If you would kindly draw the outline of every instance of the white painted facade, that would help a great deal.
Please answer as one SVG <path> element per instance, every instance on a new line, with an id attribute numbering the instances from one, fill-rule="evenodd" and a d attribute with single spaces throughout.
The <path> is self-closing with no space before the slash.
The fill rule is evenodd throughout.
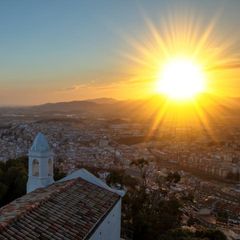
<path id="1" fill-rule="evenodd" d="M 120 196 L 119 200 L 107 215 L 101 222 L 97 223 L 93 229 L 93 233 L 89 239 L 92 240 L 120 240 L 121 224 L 121 204 L 122 198 L 125 194 L 125 191 L 121 190 L 111 189 L 107 184 L 96 177 L 85 169 L 80 169 L 59 180 L 58 182 L 61 182 L 73 179 L 80 178 L 95 185 L 117 194 Z M 51 151 L 47 140 L 42 133 L 38 133 L 34 141 L 32 146 L 29 151 L 28 174 L 27 193 L 34 191 L 36 189 L 46 187 L 54 183 L 53 174 L 53 155 Z"/>
<path id="2" fill-rule="evenodd" d="M 45 137 L 42 133 L 38 133 L 34 141 L 32 146 L 29 151 L 28 158 L 29 156 L 28 165 L 28 172 L 27 193 L 36 190 L 34 189 L 46 187 L 54 182 L 53 175 L 53 155 L 51 151 L 48 143 Z"/>
<path id="3" fill-rule="evenodd" d="M 103 222 L 99 225 L 93 234 L 89 239 L 92 240 L 120 240 L 121 224 L 121 197 L 120 200 L 118 202 L 106 217 Z"/>
<path id="4" fill-rule="evenodd" d="M 58 182 L 65 181 L 77 178 L 81 178 L 88 182 L 112 192 L 113 192 L 119 195 L 120 197 L 118 201 L 111 211 L 108 214 L 105 218 L 95 230 L 93 234 L 89 239 L 92 240 L 120 240 L 121 230 L 121 206 L 122 198 L 125 194 L 125 190 L 118 190 L 111 188 L 104 182 L 98 178 L 96 177 L 85 169 L 82 168 L 68 175 L 60 180 Z"/>
<path id="5" fill-rule="evenodd" d="M 113 192 L 117 194 L 122 197 L 125 195 L 125 191 L 124 190 L 120 190 L 114 189 L 110 187 L 104 182 L 100 179 L 95 176 L 86 170 L 87 169 L 82 168 L 82 169 L 77 170 L 63 178 L 58 181 L 60 182 L 65 181 L 78 178 L 80 177 L 81 178 L 88 182 L 89 182 L 95 185 L 103 188 L 111 192 Z"/>

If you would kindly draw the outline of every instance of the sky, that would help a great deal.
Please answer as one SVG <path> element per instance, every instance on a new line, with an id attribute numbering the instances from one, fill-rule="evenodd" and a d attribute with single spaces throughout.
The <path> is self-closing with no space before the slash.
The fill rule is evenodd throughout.
<path id="1" fill-rule="evenodd" d="M 199 26 L 198 37 L 210 25 L 213 20 L 217 19 L 210 37 L 218 44 L 225 46 L 225 41 L 229 45 L 227 50 L 222 52 L 219 58 L 229 58 L 231 63 L 231 74 L 224 73 L 220 84 L 220 88 L 226 88 L 229 95 L 238 95 L 239 84 L 238 79 L 238 56 L 240 56 L 240 50 L 237 45 L 239 41 L 240 7 L 240 0 L 188 0 L 120 0 L 89 0 L 85 1 L 71 0 L 44 0 L 40 1 L 26 0 L 11 0 L 9 1 L 0 1 L 0 105 L 34 105 L 49 102 L 68 101 L 104 97 L 113 97 L 119 99 L 138 98 L 151 93 L 149 81 L 146 76 L 143 82 L 138 75 L 142 75 L 143 67 L 133 60 L 143 58 L 147 61 L 146 56 L 141 55 L 141 46 L 148 46 L 156 44 L 152 35 L 147 22 L 153 23 L 160 35 L 164 27 L 178 29 L 179 27 L 177 19 L 181 19 L 189 15 L 188 21 L 192 22 L 192 28 Z M 166 21 L 166 26 L 162 27 Z"/>

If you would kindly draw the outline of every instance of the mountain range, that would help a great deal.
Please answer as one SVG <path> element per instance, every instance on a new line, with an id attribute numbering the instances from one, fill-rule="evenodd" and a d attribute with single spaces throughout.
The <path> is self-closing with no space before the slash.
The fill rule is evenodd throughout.
<path id="1" fill-rule="evenodd" d="M 55 113 L 64 114 L 88 114 L 100 116 L 108 115 L 112 115 L 117 117 L 122 116 L 126 117 L 133 116 L 142 118 L 143 117 L 147 118 L 155 115 L 164 110 L 165 111 L 171 110 L 171 112 L 180 112 L 183 110 L 187 113 L 189 113 L 191 108 L 197 108 L 211 115 L 233 116 L 240 114 L 240 98 L 222 98 L 209 94 L 202 94 L 197 97 L 194 103 L 190 102 L 175 102 L 169 101 L 166 97 L 159 95 L 155 95 L 148 98 L 135 100 L 118 100 L 111 98 L 101 98 L 66 102 L 48 103 L 34 106 L 24 107 L 4 107 L 0 108 L 0 113 L 9 114 L 13 113 L 16 114 L 57 114 Z"/>

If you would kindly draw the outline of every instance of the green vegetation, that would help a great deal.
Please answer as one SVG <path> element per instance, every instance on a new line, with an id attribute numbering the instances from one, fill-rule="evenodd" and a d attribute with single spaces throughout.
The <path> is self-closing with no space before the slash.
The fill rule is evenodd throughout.
<path id="1" fill-rule="evenodd" d="M 26 157 L 19 157 L 21 158 L 13 159 L 9 160 L 4 163 L 5 162 L 0 162 L 0 207 L 1 207 L 18 198 L 26 194 L 26 187 L 28 175 L 28 158 Z M 65 174 L 61 172 L 57 169 L 55 167 L 54 172 L 54 176 L 55 180 L 57 180 L 65 176 Z"/>
<path id="2" fill-rule="evenodd" d="M 27 173 L 27 157 L 20 157 L 22 158 L 8 160 L 4 163 L 0 161 L 0 206 L 2 206 L 25 194 L 26 193 Z"/>
<path id="3" fill-rule="evenodd" d="M 126 186 L 133 188 L 136 186 L 137 182 L 138 181 L 134 178 L 128 175 L 127 176 L 123 170 L 113 170 L 108 176 L 106 179 L 106 182 L 107 184 L 112 186 L 113 187 L 118 187 L 122 189 Z"/>
<path id="4" fill-rule="evenodd" d="M 162 235 L 159 239 L 164 240 L 227 240 L 226 236 L 220 231 L 218 230 L 212 230 L 200 231 L 192 232 L 185 230 L 180 229 L 170 230 L 167 234 Z"/>
<path id="5" fill-rule="evenodd" d="M 181 179 L 181 177 L 178 172 L 173 172 L 175 173 L 170 172 L 166 178 L 166 181 L 170 183 L 178 183 Z"/>
<path id="6" fill-rule="evenodd" d="M 132 162 L 132 164 L 138 168 L 140 173 L 140 178 L 138 179 L 130 177 L 122 170 L 112 170 L 107 178 L 107 183 L 112 186 L 119 186 L 127 189 L 127 193 L 123 199 L 122 212 L 122 222 L 123 232 L 130 236 L 134 240 L 215 240 L 225 240 L 227 239 L 223 233 L 217 230 L 209 230 L 192 232 L 188 230 L 181 229 L 181 221 L 182 217 L 181 206 L 183 202 L 187 203 L 192 201 L 193 195 L 186 196 L 181 199 L 178 199 L 174 196 L 165 198 L 168 190 L 163 187 L 175 184 L 181 180 L 181 177 L 178 172 L 170 172 L 166 177 L 158 178 L 156 179 L 156 183 L 159 187 L 159 189 L 151 189 L 147 187 L 148 177 L 147 171 L 148 163 L 145 159 L 139 159 Z M 194 223 L 194 219 L 191 220 L 190 222 Z"/>
<path id="7" fill-rule="evenodd" d="M 180 204 L 178 200 L 174 198 L 167 200 L 163 200 L 159 191 L 155 190 L 150 192 L 143 188 L 139 189 L 128 193 L 124 199 L 123 204 L 124 220 L 123 218 L 124 224 L 131 225 L 133 229 L 133 239 L 144 240 L 142 239 L 147 239 L 151 240 L 160 239 L 163 234 L 170 230 L 175 228 L 180 227 L 181 215 L 180 208 Z"/>
<path id="8" fill-rule="evenodd" d="M 162 191 L 161 187 L 165 184 L 166 185 L 175 184 L 181 180 L 181 176 L 176 172 L 170 173 L 162 179 L 156 179 L 156 183 L 159 187 L 159 189 L 152 190 L 147 187 L 147 172 L 148 162 L 143 159 L 139 159 L 132 162 L 132 164 L 138 168 L 140 173 L 140 178 L 138 179 L 132 177 L 126 174 L 124 170 L 111 170 L 106 180 L 109 185 L 121 188 L 127 188 L 128 190 L 126 195 L 123 200 L 122 213 L 122 227 L 131 230 L 131 236 L 133 240 L 219 240 L 226 240 L 225 234 L 217 230 L 211 230 L 191 232 L 180 228 L 182 215 L 181 208 L 182 201 L 190 201 L 187 199 L 177 199 L 173 196 L 167 199 L 164 198 L 167 190 Z M 26 190 L 28 163 L 27 157 L 22 157 L 17 159 L 9 160 L 6 163 L 0 162 L 0 207 L 19 197 L 25 194 Z M 54 169 L 55 181 L 65 176 L 59 169 Z M 93 173 L 97 174 L 98 169 L 91 169 Z M 194 223 L 194 219 L 190 222 Z"/>
<path id="9" fill-rule="evenodd" d="M 229 172 L 226 177 L 227 180 L 235 181 L 236 182 L 240 181 L 240 174 L 239 173 L 235 173 Z"/>
<path id="10" fill-rule="evenodd" d="M 67 175 L 63 172 L 59 170 L 61 169 L 55 167 L 54 170 L 54 180 L 57 181 L 61 179 Z"/>

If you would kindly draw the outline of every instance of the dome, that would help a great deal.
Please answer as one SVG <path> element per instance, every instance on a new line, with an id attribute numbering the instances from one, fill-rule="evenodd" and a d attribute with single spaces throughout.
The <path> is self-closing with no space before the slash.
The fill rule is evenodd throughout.
<path id="1" fill-rule="evenodd" d="M 39 132 L 35 138 L 31 148 L 30 151 L 42 153 L 51 151 L 50 150 L 50 148 L 48 142 L 46 138 L 43 134 Z"/>

